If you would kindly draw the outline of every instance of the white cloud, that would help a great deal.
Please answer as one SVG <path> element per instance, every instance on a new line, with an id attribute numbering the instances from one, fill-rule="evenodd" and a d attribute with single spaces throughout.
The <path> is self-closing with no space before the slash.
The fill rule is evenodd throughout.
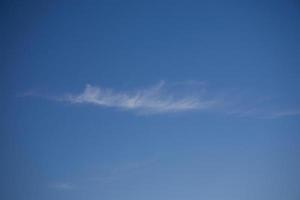
<path id="1" fill-rule="evenodd" d="M 300 114 L 300 110 L 285 110 L 281 111 L 273 112 L 274 113 L 270 114 L 269 118 L 279 118 L 284 117 L 299 116 Z"/>
<path id="2" fill-rule="evenodd" d="M 53 183 L 49 186 L 51 186 L 51 188 L 58 190 L 70 190 L 74 189 L 74 187 L 71 183 L 63 182 L 55 182 L 57 183 Z"/>
<path id="3" fill-rule="evenodd" d="M 54 96 L 34 91 L 30 91 L 18 96 L 23 97 L 32 96 L 45 98 L 50 100 L 66 102 L 74 104 L 90 104 L 101 107 L 107 107 L 130 111 L 140 114 L 157 114 L 181 112 L 194 111 L 212 111 L 240 117 L 249 117 L 274 119 L 292 116 L 295 117 L 300 116 L 300 108 L 278 109 L 278 106 L 285 107 L 284 105 L 272 103 L 272 97 L 268 97 L 247 91 L 234 91 L 232 88 L 219 90 L 208 88 L 207 82 L 193 81 L 189 81 L 166 84 L 163 80 L 157 84 L 148 88 L 133 90 L 118 91 L 108 88 L 98 86 L 94 86 L 87 84 L 83 91 L 76 94 L 69 94 Z"/>
<path id="4" fill-rule="evenodd" d="M 62 100 L 73 103 L 80 104 L 93 104 L 97 106 L 108 107 L 113 107 L 125 110 L 133 110 L 142 113 L 152 114 L 159 113 L 179 112 L 197 110 L 202 110 L 211 108 L 218 103 L 216 100 L 205 97 L 199 93 L 189 94 L 180 95 L 180 92 L 175 92 L 176 88 L 174 89 L 168 90 L 165 86 L 164 82 L 160 82 L 160 83 L 150 88 L 141 90 L 137 90 L 132 92 L 128 91 L 120 92 L 116 92 L 111 89 L 104 88 L 90 85 L 86 85 L 86 86 L 83 92 L 79 94 L 70 94 L 65 96 Z"/>

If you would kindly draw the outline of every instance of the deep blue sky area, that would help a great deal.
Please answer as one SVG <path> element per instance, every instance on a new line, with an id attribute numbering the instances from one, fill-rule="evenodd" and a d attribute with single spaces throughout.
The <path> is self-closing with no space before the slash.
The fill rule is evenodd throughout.
<path id="1" fill-rule="evenodd" d="M 94 0 L 71 1 L 63 0 L 23 1 L 9 0 L 0 2 L 1 29 L 0 62 L 1 104 L 0 123 L 0 199 L 16 200 L 206 200 L 300 200 L 300 3 L 296 0 L 225 1 L 221 0 L 175 1 L 157 0 L 145 1 Z"/>

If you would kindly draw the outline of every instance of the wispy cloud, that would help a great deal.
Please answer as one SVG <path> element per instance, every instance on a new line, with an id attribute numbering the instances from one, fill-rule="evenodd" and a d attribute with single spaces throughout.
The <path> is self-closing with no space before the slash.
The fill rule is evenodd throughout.
<path id="1" fill-rule="evenodd" d="M 120 91 L 109 88 L 87 84 L 82 92 L 74 93 L 68 93 L 61 95 L 53 96 L 34 91 L 30 91 L 19 96 L 23 97 L 32 96 L 46 98 L 46 99 L 74 104 L 89 104 L 100 107 L 108 107 L 128 111 L 132 111 L 139 114 L 157 114 L 172 113 L 194 111 L 212 111 L 240 117 L 252 117 L 270 119 L 300 116 L 300 109 L 289 107 L 285 109 L 278 109 L 278 105 L 282 108 L 286 106 L 272 102 L 272 97 L 261 96 L 254 92 L 247 93 L 247 91 L 240 92 L 233 89 L 224 89 L 220 90 L 209 88 L 206 82 L 194 81 L 189 81 L 166 84 L 163 80 L 157 84 L 151 87 L 141 89 Z"/>
<path id="2" fill-rule="evenodd" d="M 277 111 L 270 114 L 271 115 L 267 117 L 271 118 L 276 118 L 285 117 L 300 116 L 300 110 L 284 110 L 280 111 Z"/>
<path id="3" fill-rule="evenodd" d="M 117 92 L 111 89 L 89 85 L 86 86 L 82 93 L 76 94 L 68 94 L 61 98 L 61 100 L 76 104 L 92 104 L 97 106 L 106 107 L 111 107 L 118 108 L 124 110 L 131 110 L 136 111 L 139 113 L 149 114 L 162 113 L 179 112 L 197 110 L 203 110 L 211 108 L 218 103 L 215 99 L 210 99 L 199 93 L 179 95 L 174 92 L 167 89 L 164 82 L 160 82 L 160 83 L 152 87 L 145 89 L 133 91 L 129 91 Z"/>
<path id="4" fill-rule="evenodd" d="M 74 185 L 70 183 L 66 182 L 57 182 L 50 184 L 50 186 L 52 189 L 59 190 L 70 190 L 74 189 Z"/>

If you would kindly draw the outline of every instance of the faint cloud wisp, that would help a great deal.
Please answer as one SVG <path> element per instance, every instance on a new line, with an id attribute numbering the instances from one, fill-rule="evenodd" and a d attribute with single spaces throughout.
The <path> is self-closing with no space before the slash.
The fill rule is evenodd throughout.
<path id="1" fill-rule="evenodd" d="M 99 87 L 93 86 L 88 84 L 82 93 L 76 95 L 72 94 L 66 95 L 62 100 L 72 103 L 79 104 L 93 104 L 98 106 L 107 107 L 111 107 L 118 108 L 124 110 L 131 110 L 139 112 L 137 113 L 148 114 L 166 113 L 175 112 L 179 112 L 197 110 L 204 110 L 213 107 L 217 102 L 216 100 L 204 98 L 205 97 L 198 94 L 189 94 L 182 96 L 177 96 L 170 91 L 165 88 L 165 82 L 160 82 L 160 83 L 150 88 L 141 90 L 137 90 L 132 92 L 116 92 L 110 89 Z"/>
<path id="2" fill-rule="evenodd" d="M 53 189 L 58 190 L 73 190 L 74 188 L 74 187 L 71 183 L 63 182 L 55 182 L 57 183 L 53 183 L 49 186 Z"/>
<path id="3" fill-rule="evenodd" d="M 53 96 L 46 94 L 47 95 L 34 91 L 30 91 L 18 96 L 23 97 L 31 96 L 44 98 L 60 102 L 65 102 L 73 104 L 88 104 L 100 107 L 105 107 L 128 111 L 132 111 L 138 114 L 147 115 L 185 112 L 192 111 L 204 111 L 215 112 L 242 117 L 251 117 L 269 119 L 274 119 L 286 117 L 295 117 L 300 116 L 300 109 L 288 107 L 288 109 L 285 105 L 270 103 L 271 96 L 267 98 L 263 95 L 258 95 L 254 93 L 245 93 L 235 92 L 230 89 L 225 89 L 219 90 L 208 88 L 206 82 L 194 81 L 187 81 L 168 84 L 162 81 L 151 87 L 141 89 L 133 90 L 117 91 L 113 89 L 87 84 L 82 92 L 75 94 L 68 93 L 63 95 Z M 284 106 L 286 109 L 282 109 Z"/>

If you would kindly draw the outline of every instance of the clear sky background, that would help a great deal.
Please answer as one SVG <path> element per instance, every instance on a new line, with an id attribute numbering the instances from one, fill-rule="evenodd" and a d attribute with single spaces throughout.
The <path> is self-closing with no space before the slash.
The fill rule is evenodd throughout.
<path id="1" fill-rule="evenodd" d="M 225 1 L 221 0 L 193 1 L 132 1 L 102 0 L 66 1 L 62 0 L 36 1 L 12 1 L 1 1 L 1 50 L 1 112 L 0 143 L 1 147 L 0 183 L 1 199 L 14 200 L 223 200 L 299 200 L 300 194 L 300 3 L 296 0 Z"/>

